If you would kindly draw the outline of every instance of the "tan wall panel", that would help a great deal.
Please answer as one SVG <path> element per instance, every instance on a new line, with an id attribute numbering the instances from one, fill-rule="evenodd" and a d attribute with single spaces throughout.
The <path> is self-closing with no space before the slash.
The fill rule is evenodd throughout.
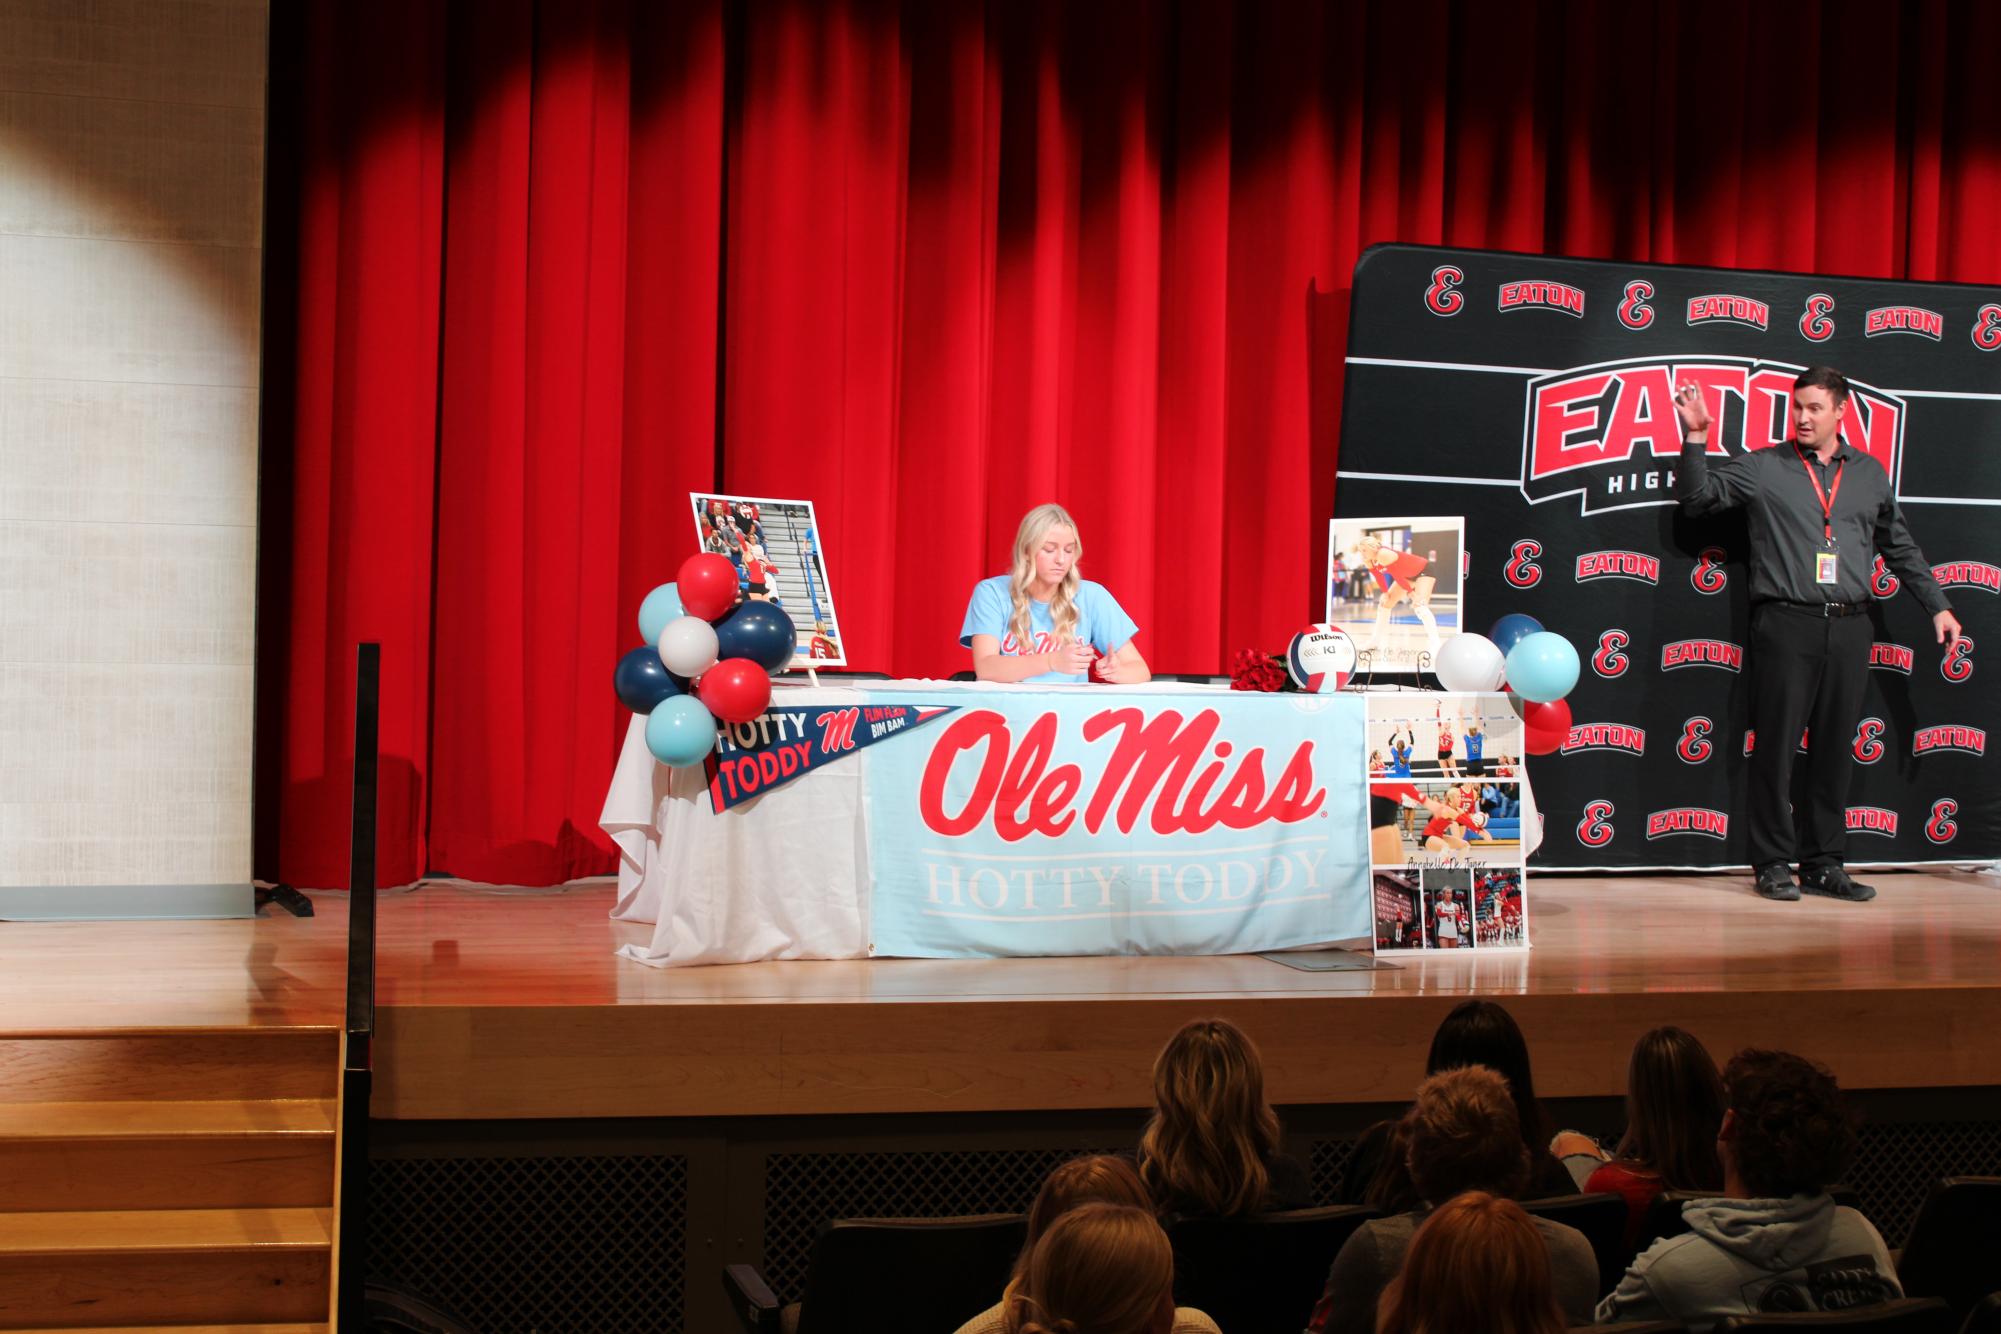
<path id="1" fill-rule="evenodd" d="M 0 0 L 0 293 L 0 580 L 0 885 L 164 885 L 241 882 L 249 879 L 265 43 L 269 16 L 264 0 Z"/>

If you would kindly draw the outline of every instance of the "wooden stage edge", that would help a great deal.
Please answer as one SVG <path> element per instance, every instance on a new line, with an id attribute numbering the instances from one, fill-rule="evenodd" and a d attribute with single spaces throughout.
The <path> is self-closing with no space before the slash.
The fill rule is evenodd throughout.
<path id="1" fill-rule="evenodd" d="M 610 921 L 608 882 L 515 892 L 432 881 L 381 899 L 375 1116 L 396 1119 L 792 1116 L 1129 1108 L 1149 1102 L 1151 1061 L 1163 1040 L 1186 1019 L 1220 1014 L 1246 1027 L 1264 1051 L 1269 1097 L 1277 1104 L 1394 1103 L 1410 1096 L 1437 1021 L 1460 999 L 1484 995 L 1505 1003 L 1527 1032 L 1544 1097 L 1618 1096 L 1632 1039 L 1658 1023 L 1688 1027 L 1721 1058 L 1743 1045 L 1783 1046 L 1824 1060 L 1853 1089 L 2001 1086 L 2001 882 L 1989 871 L 1880 874 L 1874 904 L 1760 901 L 1742 876 L 1536 876 L 1528 897 L 1532 951 L 1441 952 L 1378 971 L 1306 973 L 1260 957 L 799 961 L 660 971 L 613 957 L 618 945 L 649 940 L 651 926 Z M 0 1037 L 170 1028 L 315 1027 L 339 1024 L 346 927 L 345 895 L 315 894 L 316 918 L 188 923 L 0 924 L 9 966 L 0 970 Z"/>

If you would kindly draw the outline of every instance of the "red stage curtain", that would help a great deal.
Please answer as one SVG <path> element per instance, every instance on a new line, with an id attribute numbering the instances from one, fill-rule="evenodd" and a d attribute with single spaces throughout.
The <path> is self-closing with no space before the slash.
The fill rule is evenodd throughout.
<path id="1" fill-rule="evenodd" d="M 1053 497 L 1079 515 L 1088 572 L 1117 591 L 1157 669 L 1211 671 L 1242 646 L 1273 646 L 1313 615 L 1333 488 L 1349 273 L 1363 246 L 1395 240 L 1665 261 L 1985 282 L 2001 279 L 2001 129 L 1985 58 L 2001 41 L 2001 10 L 1983 3 L 1394 3 L 800 3 L 319 0 L 274 12 L 259 825 L 261 871 L 313 886 L 343 883 L 352 641 L 385 643 L 381 880 L 400 884 L 427 871 L 541 884 L 612 867 L 594 821 L 625 720 L 608 684 L 641 596 L 693 548 L 686 491 L 703 486 L 815 499 L 847 642 L 857 667 L 940 675 L 965 665 L 955 637 L 971 583 L 1001 568 L 1020 512 Z"/>

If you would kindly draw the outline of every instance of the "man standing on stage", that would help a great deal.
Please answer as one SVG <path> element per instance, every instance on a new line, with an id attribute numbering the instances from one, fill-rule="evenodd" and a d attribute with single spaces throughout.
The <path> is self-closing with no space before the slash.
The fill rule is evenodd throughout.
<path id="1" fill-rule="evenodd" d="M 1869 579 L 1878 553 L 1932 616 L 1939 642 L 1957 641 L 1962 631 L 1901 513 L 1882 465 L 1839 439 L 1850 393 L 1843 375 L 1818 366 L 1797 377 L 1790 406 L 1793 440 L 1713 464 L 1706 456 L 1712 417 L 1698 385 L 1683 381 L 1675 395 L 1684 437 L 1674 486 L 1679 503 L 1696 516 L 1742 505 L 1749 510 L 1753 746 L 1747 802 L 1749 852 L 1759 894 L 1775 900 L 1797 900 L 1801 891 L 1855 901 L 1872 899 L 1876 890 L 1850 879 L 1843 865 L 1853 735 L 1859 719 L 1872 637 Z M 1793 757 L 1803 729 L 1809 734 L 1805 807 L 1796 813 L 1790 803 Z M 1788 867 L 1796 851 L 1800 874 L 1797 885 Z"/>

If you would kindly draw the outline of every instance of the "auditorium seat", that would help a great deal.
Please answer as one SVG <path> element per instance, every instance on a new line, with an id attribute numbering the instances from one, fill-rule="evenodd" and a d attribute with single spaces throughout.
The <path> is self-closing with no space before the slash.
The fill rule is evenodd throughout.
<path id="1" fill-rule="evenodd" d="M 1627 1208 L 1623 1197 L 1608 1191 L 1521 1201 L 1522 1208 L 1531 1214 L 1575 1229 L 1584 1235 L 1592 1248 L 1599 1270 L 1598 1294 L 1601 1299 L 1612 1291 L 1625 1271 L 1629 1257 L 1625 1239 Z"/>
<path id="2" fill-rule="evenodd" d="M 1590 1330 L 1595 1334 L 1687 1334 L 1686 1327 L 1674 1321 L 1634 1321 L 1603 1325 L 1571 1326 L 1574 1331 Z"/>
<path id="3" fill-rule="evenodd" d="M 1169 1219 L 1166 1228 L 1174 1253 L 1176 1304 L 1201 1309 L 1229 1334 L 1296 1334 L 1304 1328 L 1322 1291 L 1333 1257 L 1359 1225 L 1379 1215 L 1365 1206 L 1330 1206 L 1233 1219 L 1182 1217 Z"/>
<path id="4" fill-rule="evenodd" d="M 1855 1334 L 1953 1334 L 1953 1326 L 1947 1304 L 1935 1298 L 1907 1298 L 1882 1304 L 1844 1310 L 1780 1314 L 1737 1315 L 1725 1318 L 1714 1327 L 1718 1333 L 1737 1332 L 1806 1330 L 1819 1331 L 1851 1331 Z"/>
<path id="5" fill-rule="evenodd" d="M 953 682 L 971 682 L 977 679 L 975 673 L 970 670 L 961 670 L 951 674 L 946 680 Z"/>
<path id="6" fill-rule="evenodd" d="M 809 1258 L 805 1289 L 797 1313 L 797 1334 L 932 1334 L 951 1330 L 998 1302 L 1025 1239 L 1025 1216 L 1005 1214 L 930 1219 L 854 1219 L 829 1222 L 819 1233 Z M 790 1334 L 785 1312 L 754 1265 L 728 1265 L 722 1275 L 729 1301 L 748 1334 Z"/>
<path id="7" fill-rule="evenodd" d="M 1716 1197 L 1717 1192 L 1709 1191 L 1663 1191 L 1650 1204 L 1641 1229 L 1639 1251 L 1643 1252 L 1658 1240 L 1680 1235 L 1688 1230 L 1681 1208 L 1690 1201 Z M 1828 1188 L 1828 1193 L 1838 1205 L 1859 1209 L 1859 1199 L 1853 1187 L 1837 1184 Z"/>
<path id="8" fill-rule="evenodd" d="M 1956 1319 L 1963 1318 L 1982 1296 L 2001 1289 L 2001 1189 L 2001 1176 L 1961 1176 L 1942 1178 L 1930 1192 L 1913 1223 L 1898 1261 L 1898 1278 L 1907 1296 L 1944 1298 Z"/>
<path id="9" fill-rule="evenodd" d="M 1973 1307 L 1960 1328 L 1959 1334 L 2001 1334 L 2001 1290 L 1986 1296 Z"/>

